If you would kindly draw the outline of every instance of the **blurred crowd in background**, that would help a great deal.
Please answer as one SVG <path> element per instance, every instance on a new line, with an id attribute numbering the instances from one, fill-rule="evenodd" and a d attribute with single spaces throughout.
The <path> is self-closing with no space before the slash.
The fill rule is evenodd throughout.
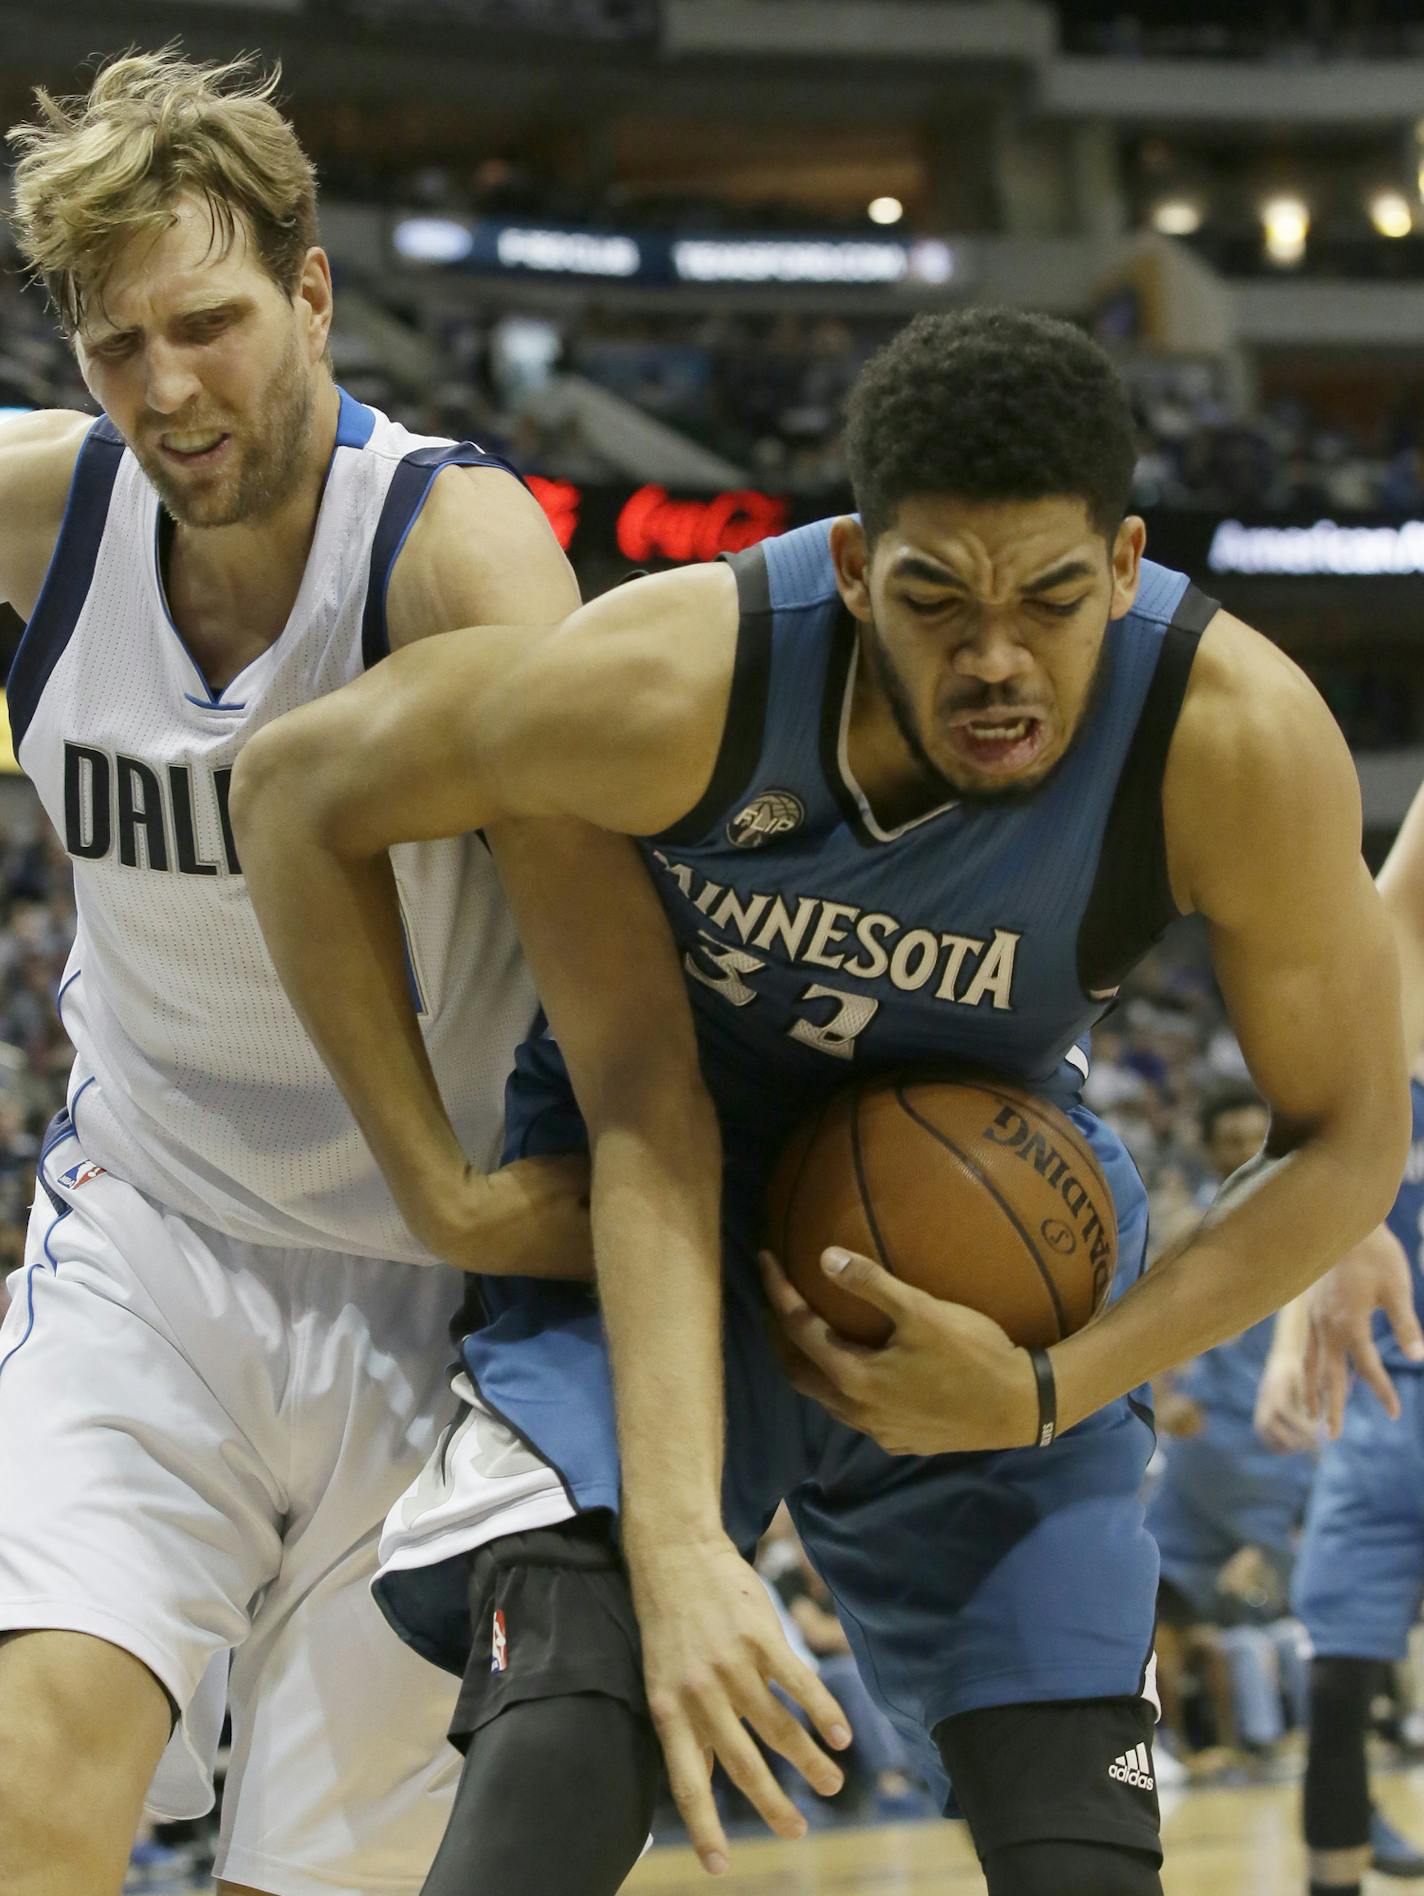
<path id="1" fill-rule="evenodd" d="M 409 401 L 356 338 L 337 338 L 338 371 L 351 392 L 421 431 L 475 439 L 503 450 L 526 472 L 593 481 L 611 470 L 598 441 L 589 437 L 562 383 L 567 375 L 593 382 L 713 452 L 762 486 L 790 493 L 839 495 L 843 476 L 840 440 L 845 396 L 866 358 L 903 324 L 899 314 L 873 319 L 788 311 L 767 316 L 721 311 L 625 312 L 593 300 L 554 317 L 481 309 L 472 291 L 469 309 L 437 317 L 394 303 L 394 313 L 433 332 L 441 374 L 423 400 Z M 1142 444 L 1135 500 L 1139 507 L 1309 517 L 1322 513 L 1408 515 L 1424 506 L 1424 468 L 1413 404 L 1364 424 L 1315 414 L 1298 398 L 1274 397 L 1247 414 L 1226 397 L 1212 364 L 1191 361 L 1139 364 L 1123 362 L 1136 401 Z M 91 406 L 70 352 L 56 337 L 42 301 L 12 274 L 0 272 L 0 406 Z"/>

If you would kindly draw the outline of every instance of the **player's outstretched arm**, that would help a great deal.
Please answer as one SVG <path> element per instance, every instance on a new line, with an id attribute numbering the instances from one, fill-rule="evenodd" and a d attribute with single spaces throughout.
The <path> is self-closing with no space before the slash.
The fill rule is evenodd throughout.
<path id="1" fill-rule="evenodd" d="M 1399 1010 L 1398 961 L 1386 913 L 1360 857 L 1360 799 L 1352 763 L 1337 727 L 1304 676 L 1269 644 L 1223 613 L 1205 634 L 1169 761 L 1164 800 L 1170 869 L 1179 906 L 1203 913 L 1226 1006 L 1253 1078 L 1273 1113 L 1263 1153 L 1229 1181 L 1201 1229 L 1171 1251 L 1098 1322 L 1052 1349 L 1062 1420 L 1073 1422 L 1139 1382 L 1240 1332 L 1303 1290 L 1386 1217 L 1402 1174 L 1411 1123 Z"/>

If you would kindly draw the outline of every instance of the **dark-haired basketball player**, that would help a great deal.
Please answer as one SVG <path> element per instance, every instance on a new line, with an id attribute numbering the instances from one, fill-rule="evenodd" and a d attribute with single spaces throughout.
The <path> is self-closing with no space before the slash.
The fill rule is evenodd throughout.
<path id="1" fill-rule="evenodd" d="M 1160 1889 L 1149 1670 L 1157 1560 L 1136 1496 L 1152 1440 L 1146 1381 L 1253 1324 L 1322 1271 L 1386 1212 L 1409 1137 L 1394 948 L 1359 852 L 1359 793 L 1340 732 L 1290 661 L 1174 574 L 1143 562 L 1144 524 L 1126 513 L 1135 456 L 1128 404 L 1105 356 L 1067 324 L 993 311 L 917 320 L 867 367 L 853 398 L 848 445 L 860 518 L 820 522 L 732 559 L 619 588 L 547 634 L 458 633 L 429 641 L 255 739 L 240 763 L 233 804 L 250 885 L 284 981 L 367 1124 L 439 1123 L 430 1076 L 396 1070 L 387 1049 L 409 1039 L 403 986 L 372 948 L 390 933 L 368 865 L 395 841 L 467 828 L 498 812 L 578 816 L 640 837 L 685 965 L 726 1148 L 724 1325 L 717 1313 L 718 1259 L 675 1311 L 655 1273 L 601 1275 L 601 1313 L 576 1289 L 492 1281 L 463 1353 L 470 1415 L 387 1529 L 385 1607 L 422 1650 L 466 1672 L 455 1735 L 470 1747 L 456 1814 L 426 1891 L 544 1895 L 561 1887 L 553 1795 L 531 1758 L 521 1781 L 496 1734 L 522 1704 L 638 1694 L 634 1627 L 620 1612 L 600 1512 L 620 1509 L 652 1709 L 680 1803 L 708 1868 L 725 1860 L 704 1763 L 711 1750 L 753 1787 L 763 1768 L 728 1710 L 733 1687 L 750 1694 L 745 1651 L 708 1620 L 698 1573 L 759 1534 L 782 1495 L 835 1598 L 869 1685 L 933 1774 L 947 1767 L 996 1896 L 1135 1896 Z M 1100 1322 L 1033 1357 L 979 1314 L 913 1293 L 864 1260 L 827 1259 L 897 1320 L 884 1351 L 850 1350 L 771 1280 L 817 1401 L 791 1387 L 772 1350 L 754 1254 L 762 1183 L 784 1134 L 825 1092 L 878 1065 L 989 1064 L 1069 1106 L 1115 1191 L 1120 1233 L 1119 1295 Z M 1146 1197 L 1121 1142 L 1076 1103 L 1089 1030 L 1128 970 L 1174 915 L 1206 917 L 1220 986 L 1273 1125 L 1266 1147 L 1196 1233 L 1142 1277 Z M 558 1047 L 547 1037 L 523 1048 L 510 1092 L 510 1153 L 559 1151 L 581 1136 Z M 500 1502 L 501 1456 L 517 1446 L 544 1466 L 539 1532 Z M 639 980 L 636 966 L 581 970 L 576 946 L 535 969 L 553 1017 L 581 979 Z M 621 1497 L 609 1356 L 625 1455 L 639 1475 Z M 729 1432 L 721 1469 L 722 1339 Z"/>

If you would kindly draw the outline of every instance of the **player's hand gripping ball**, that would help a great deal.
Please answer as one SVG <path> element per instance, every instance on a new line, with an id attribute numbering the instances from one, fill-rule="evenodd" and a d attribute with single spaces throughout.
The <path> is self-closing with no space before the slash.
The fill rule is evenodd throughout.
<path id="1" fill-rule="evenodd" d="M 1106 1301 L 1118 1253 L 1115 1207 L 1106 1180 L 1083 1134 L 1061 1110 L 1017 1086 L 978 1074 L 955 1079 L 900 1073 L 858 1083 L 833 1095 L 793 1134 L 779 1160 L 768 1192 L 766 1243 L 805 1300 L 846 1338 L 881 1345 L 891 1333 L 890 1317 L 830 1281 L 820 1267 L 821 1252 L 834 1245 L 879 1261 L 891 1274 L 941 1299 L 969 1306 L 996 1321 L 1016 1345 L 1045 1347 L 1082 1328 Z"/>

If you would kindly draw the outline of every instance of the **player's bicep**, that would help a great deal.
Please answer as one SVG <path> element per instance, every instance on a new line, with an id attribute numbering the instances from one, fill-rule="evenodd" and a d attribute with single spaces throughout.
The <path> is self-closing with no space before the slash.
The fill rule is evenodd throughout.
<path id="1" fill-rule="evenodd" d="M 1273 1112 L 1273 1142 L 1285 1143 L 1368 1109 L 1368 1096 L 1392 1083 L 1400 1071 L 1396 957 L 1382 906 L 1363 864 L 1356 858 L 1329 887 L 1317 887 L 1318 910 L 1308 923 L 1291 922 L 1295 904 L 1263 902 L 1260 924 L 1208 924 L 1212 958 L 1227 1011 L 1252 1077 Z"/>
<path id="2" fill-rule="evenodd" d="M 1214 964 L 1234 1029 L 1253 1077 L 1272 1109 L 1277 1144 L 1334 1124 L 1368 1124 L 1401 1074 L 1397 958 L 1385 911 L 1360 854 L 1360 799 L 1353 765 L 1338 729 L 1314 694 L 1300 693 L 1268 729 L 1253 720 L 1239 734 L 1253 754 L 1209 816 L 1215 865 L 1201 906 L 1208 924 Z"/>

